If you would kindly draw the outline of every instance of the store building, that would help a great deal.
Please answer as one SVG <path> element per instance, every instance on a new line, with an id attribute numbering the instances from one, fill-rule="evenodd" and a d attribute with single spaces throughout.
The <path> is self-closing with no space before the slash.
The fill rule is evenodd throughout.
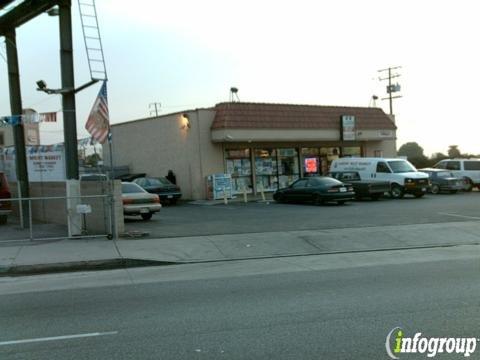
<path id="1" fill-rule="evenodd" d="M 214 107 L 191 110 L 112 125 L 114 163 L 118 166 L 128 165 L 132 173 L 145 173 L 149 176 L 165 176 L 171 168 L 176 174 L 185 199 L 206 199 L 206 177 L 211 174 L 226 173 L 232 176 L 234 193 L 257 193 L 261 190 L 269 192 L 288 185 L 300 177 L 327 173 L 331 160 L 344 156 L 396 157 L 396 127 L 393 119 L 377 108 L 250 103 L 232 102 L 218 104 Z M 108 159 L 108 148 L 103 150 Z"/>

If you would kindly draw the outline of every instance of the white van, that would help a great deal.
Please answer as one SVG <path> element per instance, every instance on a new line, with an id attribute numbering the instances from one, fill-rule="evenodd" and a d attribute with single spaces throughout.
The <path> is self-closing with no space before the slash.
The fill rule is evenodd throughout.
<path id="1" fill-rule="evenodd" d="M 375 181 L 389 181 L 391 189 L 390 193 L 393 198 L 401 198 L 406 194 L 411 194 L 418 198 L 423 196 L 427 192 L 429 185 L 429 178 L 427 174 L 417 171 L 415 167 L 405 159 L 397 158 L 341 158 L 331 162 L 330 172 L 351 171 L 358 172 L 362 180 Z"/>
<path id="2" fill-rule="evenodd" d="M 450 170 L 455 176 L 463 178 L 468 182 L 467 186 L 465 190 L 470 192 L 476 185 L 480 190 L 480 159 L 475 159 L 446 159 L 439 162 L 433 168 L 441 169 Z"/>

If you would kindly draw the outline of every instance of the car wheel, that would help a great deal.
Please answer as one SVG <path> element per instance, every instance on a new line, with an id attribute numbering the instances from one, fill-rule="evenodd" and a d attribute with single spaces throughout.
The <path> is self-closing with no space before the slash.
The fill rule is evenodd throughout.
<path id="1" fill-rule="evenodd" d="M 1 216 L 0 217 L 0 225 L 2 224 L 6 224 L 7 222 L 7 215 L 3 215 Z"/>
<path id="2" fill-rule="evenodd" d="M 440 193 L 440 189 L 439 185 L 435 184 L 433 185 L 432 185 L 431 189 L 431 193 L 434 194 L 438 194 Z"/>
<path id="3" fill-rule="evenodd" d="M 471 192 L 473 189 L 473 184 L 471 180 L 467 178 L 465 178 L 466 184 L 467 182 L 467 187 L 465 189 L 466 192 Z"/>
<path id="4" fill-rule="evenodd" d="M 316 205 L 322 205 L 324 202 L 322 198 L 319 194 L 314 194 L 313 199 L 313 203 Z"/>
<path id="5" fill-rule="evenodd" d="M 393 184 L 391 187 L 391 189 L 390 194 L 393 199 L 400 199 L 404 197 L 404 192 L 401 186 L 397 185 L 398 184 Z"/>
<path id="6" fill-rule="evenodd" d="M 281 193 L 276 193 L 278 194 L 274 194 L 274 200 L 279 203 L 283 203 L 285 202 L 285 198 L 283 194 Z"/>
<path id="7" fill-rule="evenodd" d="M 154 213 L 147 213 L 145 214 L 141 214 L 142 219 L 146 221 L 146 220 L 150 220 L 152 218 L 153 214 Z"/>

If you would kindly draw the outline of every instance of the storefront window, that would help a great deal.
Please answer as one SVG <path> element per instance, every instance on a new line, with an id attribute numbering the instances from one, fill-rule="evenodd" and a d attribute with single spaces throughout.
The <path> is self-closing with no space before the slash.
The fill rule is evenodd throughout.
<path id="1" fill-rule="evenodd" d="M 232 190 L 234 194 L 242 193 L 246 190 L 247 193 L 251 193 L 253 191 L 252 186 L 252 175 L 251 168 L 250 149 L 230 149 L 225 151 L 226 165 L 226 172 L 232 176 Z"/>
<path id="2" fill-rule="evenodd" d="M 342 156 L 345 157 L 361 157 L 361 147 L 343 147 L 342 150 Z"/>
<path id="3" fill-rule="evenodd" d="M 313 176 L 317 176 L 321 174 L 321 159 L 319 155 L 321 150 L 318 148 L 301 148 L 302 157 L 301 162 L 302 160 L 303 175 L 304 177 Z"/>
<path id="4" fill-rule="evenodd" d="M 321 174 L 326 175 L 329 171 L 330 165 L 332 161 L 338 159 L 340 156 L 340 148 L 338 147 L 322 147 L 320 150 L 320 154 L 322 162 L 321 163 Z"/>
<path id="5" fill-rule="evenodd" d="M 299 167 L 298 154 L 297 149 L 293 148 L 283 148 L 278 150 L 278 155 L 279 163 L 278 161 L 279 169 L 279 187 L 282 188 L 287 187 L 299 178 Z"/>
<path id="6" fill-rule="evenodd" d="M 261 188 L 264 191 L 273 191 L 277 190 L 278 186 L 277 167 L 277 154 L 276 149 L 255 149 L 255 165 L 256 187 L 258 192 Z"/>

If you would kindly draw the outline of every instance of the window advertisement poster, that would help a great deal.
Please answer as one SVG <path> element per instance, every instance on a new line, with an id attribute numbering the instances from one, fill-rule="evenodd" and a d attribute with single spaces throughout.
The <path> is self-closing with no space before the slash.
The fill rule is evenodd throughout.
<path id="1" fill-rule="evenodd" d="M 312 158 L 306 158 L 304 159 L 305 171 L 307 173 L 317 173 L 318 171 L 318 158 L 314 157 L 310 157 Z"/>
<path id="2" fill-rule="evenodd" d="M 228 198 L 232 198 L 232 179 L 230 174 L 213 174 L 207 177 L 207 195 L 210 200 L 217 200 L 224 199 L 224 197 Z"/>
<path id="3" fill-rule="evenodd" d="M 340 140 L 347 141 L 354 141 L 356 140 L 356 136 L 355 117 L 351 115 L 342 115 L 341 120 L 342 135 L 342 139 Z"/>

